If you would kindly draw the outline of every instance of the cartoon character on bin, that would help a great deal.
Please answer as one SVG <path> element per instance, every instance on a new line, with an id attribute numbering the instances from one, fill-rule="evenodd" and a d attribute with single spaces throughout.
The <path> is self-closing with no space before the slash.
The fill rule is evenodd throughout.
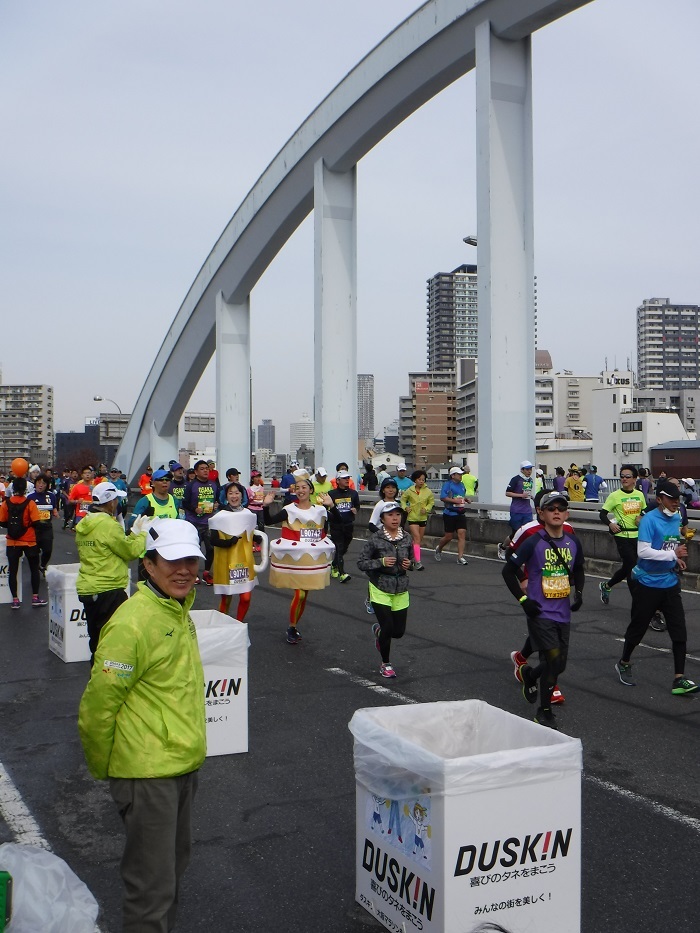
<path id="1" fill-rule="evenodd" d="M 390 800 L 390 811 L 389 818 L 388 835 L 391 835 L 394 831 L 399 843 L 403 843 L 402 834 L 403 836 L 400 813 L 398 801 L 394 800 Z"/>
<path id="2" fill-rule="evenodd" d="M 373 794 L 372 793 L 373 804 L 372 829 L 379 830 L 383 835 L 384 831 L 380 808 L 386 804 L 386 798 Z"/>
<path id="3" fill-rule="evenodd" d="M 415 830 L 413 855 L 417 854 L 418 848 L 422 851 L 424 859 L 427 859 L 423 837 L 429 834 L 429 826 L 425 821 L 427 814 L 427 809 L 416 800 L 412 810 L 408 814 L 413 822 Z"/>
<path id="4" fill-rule="evenodd" d="M 257 529 L 257 516 L 243 505 L 244 488 L 237 483 L 230 483 L 226 488 L 226 507 L 218 512 L 209 519 L 210 540 L 215 552 L 212 567 L 214 592 L 221 597 L 219 612 L 228 613 L 233 595 L 238 595 L 236 619 L 243 623 L 250 605 L 252 591 L 258 582 L 257 575 L 266 569 L 268 562 L 268 536 Z M 255 564 L 254 541 L 260 545 L 260 562 Z"/>

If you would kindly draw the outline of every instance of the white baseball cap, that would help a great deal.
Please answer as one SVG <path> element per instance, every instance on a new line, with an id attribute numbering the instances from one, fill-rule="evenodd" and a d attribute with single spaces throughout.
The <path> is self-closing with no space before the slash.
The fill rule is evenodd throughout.
<path id="1" fill-rule="evenodd" d="M 317 475 L 321 476 L 326 477 L 328 474 L 325 468 L 326 467 L 320 466 L 315 471 Z"/>
<path id="2" fill-rule="evenodd" d="M 449 475 L 451 476 L 454 474 L 459 473 L 460 475 L 464 472 L 462 468 L 457 466 L 452 466 L 454 467 L 450 468 Z"/>
<path id="3" fill-rule="evenodd" d="M 126 498 L 127 492 L 120 490 L 112 482 L 102 482 L 93 488 L 92 495 L 92 499 L 93 503 L 102 505 L 118 498 Z"/>
<path id="4" fill-rule="evenodd" d="M 399 462 L 396 467 L 397 471 L 406 471 L 407 467 L 405 462 Z"/>
<path id="5" fill-rule="evenodd" d="M 199 542 L 199 538 L 197 530 L 193 524 L 184 520 L 168 518 L 155 519 L 146 536 L 146 551 L 156 551 L 166 560 L 175 560 L 190 557 L 203 557 Z"/>
<path id="6" fill-rule="evenodd" d="M 520 465 L 520 469 L 532 469 L 534 465 L 528 460 L 523 460 Z"/>
<path id="7" fill-rule="evenodd" d="M 382 515 L 392 511 L 402 511 L 402 508 L 399 502 L 395 501 L 389 501 L 384 504 L 381 510 L 380 515 Z"/>
<path id="8" fill-rule="evenodd" d="M 347 471 L 341 470 L 336 473 L 336 479 L 350 478 L 351 474 Z"/>

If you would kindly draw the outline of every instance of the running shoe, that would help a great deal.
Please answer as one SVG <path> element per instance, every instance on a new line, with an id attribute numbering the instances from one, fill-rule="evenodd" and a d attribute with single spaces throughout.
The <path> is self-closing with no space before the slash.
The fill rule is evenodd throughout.
<path id="1" fill-rule="evenodd" d="M 195 581 L 195 585 L 199 585 L 201 584 L 201 580 L 199 576 L 197 576 Z"/>
<path id="2" fill-rule="evenodd" d="M 205 570 L 202 575 L 202 579 L 206 586 L 212 586 L 214 582 L 212 572 Z"/>
<path id="3" fill-rule="evenodd" d="M 504 561 L 506 560 L 506 548 L 504 548 L 502 544 L 499 544 L 497 550 L 497 555 L 499 560 Z"/>
<path id="4" fill-rule="evenodd" d="M 671 694 L 678 695 L 683 695 L 697 692 L 700 688 L 693 681 L 684 677 L 674 678 Z"/>
<path id="5" fill-rule="evenodd" d="M 514 676 L 520 683 L 522 680 L 520 673 L 520 669 L 522 665 L 527 664 L 527 658 L 524 657 L 520 651 L 514 651 L 510 653 L 510 657 L 514 665 Z"/>
<path id="6" fill-rule="evenodd" d="M 434 555 L 436 562 L 440 562 L 442 558 L 442 552 L 440 548 L 436 547 L 434 551 Z"/>
<path id="7" fill-rule="evenodd" d="M 345 583 L 351 580 L 351 576 L 347 573 L 343 573 L 338 576 L 338 578 L 340 583 Z"/>
<path id="8" fill-rule="evenodd" d="M 626 663 L 620 660 L 615 665 L 615 670 L 617 671 L 621 684 L 629 686 L 636 686 L 636 682 L 632 678 L 632 667 L 631 663 Z"/>
<path id="9" fill-rule="evenodd" d="M 374 608 L 373 608 L 369 597 L 366 597 L 364 603 L 366 611 L 369 614 L 374 614 Z"/>
<path id="10" fill-rule="evenodd" d="M 396 678 L 396 673 L 391 664 L 387 663 L 382 663 L 380 670 L 380 675 L 385 678 L 389 679 L 392 678 Z"/>
<path id="11" fill-rule="evenodd" d="M 21 604 L 19 599 L 15 597 L 16 598 L 13 598 L 11 603 L 10 608 L 14 610 L 17 610 L 21 608 Z"/>
<path id="12" fill-rule="evenodd" d="M 47 568 L 44 566 L 40 566 L 40 571 L 41 575 L 45 578 Z"/>
<path id="13" fill-rule="evenodd" d="M 295 644 L 301 640 L 301 635 L 294 626 L 289 626 L 286 635 L 286 639 L 289 644 Z"/>
<path id="14" fill-rule="evenodd" d="M 458 564 L 462 565 L 466 565 L 468 564 L 468 560 L 463 556 L 462 556 L 458 558 Z"/>
<path id="15" fill-rule="evenodd" d="M 371 627 L 372 633 L 375 639 L 375 646 L 378 651 L 381 651 L 379 642 L 380 626 L 379 622 L 375 622 Z"/>
<path id="16" fill-rule="evenodd" d="M 555 717 L 551 709 L 538 708 L 537 712 L 534 718 L 534 722 L 556 731 L 558 731 L 558 728 Z"/>
<path id="17" fill-rule="evenodd" d="M 336 579 L 340 576 L 339 572 L 335 566 L 332 566 L 331 569 L 330 574 L 332 579 Z"/>
<path id="18" fill-rule="evenodd" d="M 600 582 L 599 586 L 601 602 L 605 605 L 609 605 L 611 588 L 606 582 Z"/>
<path id="19" fill-rule="evenodd" d="M 424 565 L 419 561 L 415 563 L 415 569 L 416 571 L 420 571 L 424 570 Z"/>
<path id="20" fill-rule="evenodd" d="M 557 685 L 555 685 L 551 698 L 551 703 L 554 705 L 562 704 L 565 702 L 565 698 Z"/>
<path id="21" fill-rule="evenodd" d="M 534 704 L 537 700 L 537 696 L 538 690 L 537 685 L 537 681 L 533 676 L 534 672 L 526 663 L 520 666 L 520 679 L 523 685 L 522 689 L 522 693 L 527 702 Z"/>
<path id="22" fill-rule="evenodd" d="M 36 608 L 37 607 L 42 607 L 47 605 L 47 600 L 37 595 L 33 595 L 32 600 L 32 607 Z"/>
<path id="23" fill-rule="evenodd" d="M 650 622 L 650 626 L 653 630 L 658 632 L 662 632 L 666 631 L 666 622 L 662 613 L 658 611 L 654 613 Z"/>

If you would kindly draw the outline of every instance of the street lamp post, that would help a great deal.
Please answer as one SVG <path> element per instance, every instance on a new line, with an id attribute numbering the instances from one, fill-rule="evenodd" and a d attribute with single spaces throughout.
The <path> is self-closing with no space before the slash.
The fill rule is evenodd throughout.
<path id="1" fill-rule="evenodd" d="M 120 415 L 124 414 L 123 413 L 119 405 L 113 400 L 97 395 L 96 394 L 93 398 L 94 401 L 107 401 L 114 405 L 117 409 Z"/>

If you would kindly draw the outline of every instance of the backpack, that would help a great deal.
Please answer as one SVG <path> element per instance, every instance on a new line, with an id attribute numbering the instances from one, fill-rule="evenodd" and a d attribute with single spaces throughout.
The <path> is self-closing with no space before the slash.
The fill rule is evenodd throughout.
<path id="1" fill-rule="evenodd" d="M 15 540 L 19 540 L 27 533 L 28 529 L 24 522 L 24 512 L 30 500 L 26 499 L 21 503 L 13 503 L 8 501 L 7 537 Z"/>

